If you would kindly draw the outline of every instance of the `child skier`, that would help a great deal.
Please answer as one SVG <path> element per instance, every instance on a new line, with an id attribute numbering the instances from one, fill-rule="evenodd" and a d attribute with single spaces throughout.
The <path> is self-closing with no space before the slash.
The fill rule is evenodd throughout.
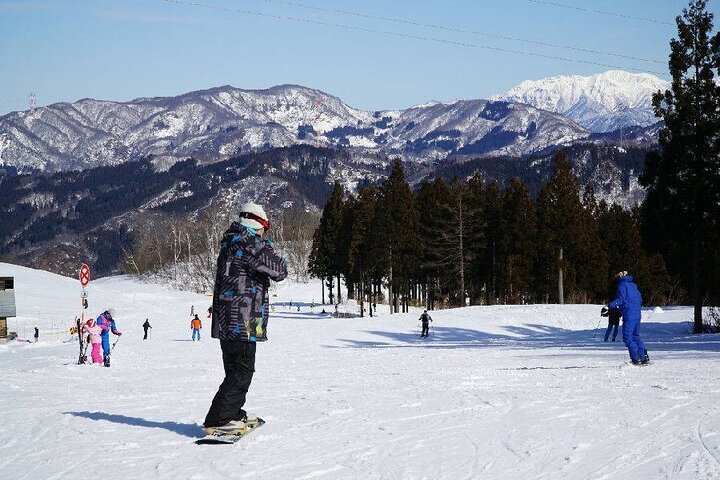
<path id="1" fill-rule="evenodd" d="M 88 343 L 92 344 L 91 353 L 93 364 L 99 364 L 103 362 L 102 356 L 100 355 L 101 341 L 101 336 L 102 328 L 98 326 L 95 320 L 89 319 L 83 327 L 83 332 L 88 335 Z"/>
<path id="2" fill-rule="evenodd" d="M 603 341 L 607 342 L 612 329 L 612 341 L 615 342 L 618 331 L 620 321 L 621 313 L 619 309 L 617 308 L 608 309 L 607 307 L 603 307 L 601 311 L 601 316 L 608 317 L 608 324 Z"/>
<path id="3" fill-rule="evenodd" d="M 200 331 L 202 328 L 202 323 L 197 314 L 195 314 L 193 319 L 191 320 L 192 340 L 195 341 L 197 335 L 197 340 L 200 341 Z"/>
<path id="4" fill-rule="evenodd" d="M 117 336 L 122 336 L 121 332 L 117 331 L 115 322 L 113 318 L 115 313 L 114 309 L 110 308 L 102 313 L 97 319 L 96 324 L 102 329 L 101 334 L 101 340 L 103 352 L 103 362 L 105 367 L 110 367 L 110 355 L 111 349 L 109 339 L 110 332 Z"/>

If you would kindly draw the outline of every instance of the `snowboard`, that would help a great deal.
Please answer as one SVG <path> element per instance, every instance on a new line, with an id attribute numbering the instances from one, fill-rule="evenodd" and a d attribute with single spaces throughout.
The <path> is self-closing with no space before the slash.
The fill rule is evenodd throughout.
<path id="1" fill-rule="evenodd" d="M 646 367 L 652 365 L 653 363 L 652 361 L 648 362 L 643 364 L 644 363 L 635 364 L 629 361 L 622 364 L 621 367 Z"/>
<path id="2" fill-rule="evenodd" d="M 204 444 L 233 444 L 254 431 L 255 430 L 266 423 L 263 419 L 256 417 L 255 418 L 246 420 L 246 426 L 242 431 L 230 433 L 220 432 L 209 434 L 202 438 L 196 440 L 195 443 L 199 445 Z"/>

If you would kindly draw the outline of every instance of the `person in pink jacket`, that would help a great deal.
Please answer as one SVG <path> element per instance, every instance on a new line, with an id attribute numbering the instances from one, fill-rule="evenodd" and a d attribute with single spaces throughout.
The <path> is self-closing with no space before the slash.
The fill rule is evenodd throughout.
<path id="1" fill-rule="evenodd" d="M 91 356 L 93 362 L 98 364 L 103 363 L 103 359 L 100 353 L 101 345 L 101 336 L 100 336 L 102 329 L 93 319 L 89 319 L 86 323 L 83 328 L 84 333 L 88 335 L 88 342 L 92 345 Z"/>

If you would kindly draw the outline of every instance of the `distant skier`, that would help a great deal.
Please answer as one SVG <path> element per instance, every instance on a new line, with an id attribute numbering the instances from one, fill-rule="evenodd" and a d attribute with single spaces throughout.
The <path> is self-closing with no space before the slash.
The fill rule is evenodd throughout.
<path id="1" fill-rule="evenodd" d="M 610 309 L 607 307 L 603 307 L 601 311 L 601 316 L 608 317 L 608 325 L 604 337 L 604 341 L 607 343 L 612 330 L 612 341 L 615 342 L 618 331 L 621 316 L 621 312 L 618 308 L 614 308 Z"/>
<path id="2" fill-rule="evenodd" d="M 98 364 L 103 363 L 103 358 L 100 353 L 101 345 L 102 342 L 101 337 L 102 328 L 98 326 L 95 320 L 89 319 L 83 327 L 83 332 L 88 335 L 87 341 L 92 345 L 91 352 L 91 357 L 94 364 Z"/>
<path id="3" fill-rule="evenodd" d="M 152 328 L 149 322 L 149 319 L 146 318 L 145 322 L 143 323 L 144 335 L 143 340 L 146 340 L 148 337 L 148 330 Z"/>
<path id="4" fill-rule="evenodd" d="M 39 331 L 38 327 L 34 327 L 34 339 L 35 343 L 37 343 L 39 338 Z"/>
<path id="5" fill-rule="evenodd" d="M 117 336 L 122 336 L 121 332 L 117 331 L 114 318 L 115 310 L 111 308 L 102 313 L 97 319 L 96 324 L 102 329 L 101 336 L 101 340 L 103 352 L 103 362 L 105 367 L 110 367 L 110 355 L 111 349 L 109 339 L 110 332 Z"/>
<path id="6" fill-rule="evenodd" d="M 197 340 L 200 341 L 201 337 L 201 335 L 202 323 L 197 314 L 195 314 L 193 319 L 191 320 L 192 340 L 193 341 L 195 341 L 197 336 Z"/>
<path id="7" fill-rule="evenodd" d="M 419 319 L 422 323 L 422 328 L 421 337 L 426 337 L 428 336 L 429 328 L 429 322 L 433 321 L 429 314 L 428 315 L 427 310 L 424 310 L 422 315 L 421 315 Z"/>
<path id="8" fill-rule="evenodd" d="M 233 222 L 223 236 L 218 257 L 213 297 L 212 337 L 220 339 L 225 377 L 214 398 L 204 421 L 206 433 L 238 433 L 246 429 L 247 412 L 243 408 L 255 368 L 256 342 L 267 341 L 267 333 L 270 280 L 280 281 L 287 277 L 287 262 L 274 251 L 271 241 L 263 238 L 270 226 L 268 218 L 262 207 L 253 203 L 246 203 L 239 207 L 239 220 Z"/>
<path id="9" fill-rule="evenodd" d="M 649 355 L 640 337 L 639 330 L 641 318 L 642 298 L 639 290 L 633 281 L 633 277 L 629 275 L 627 271 L 621 271 L 617 273 L 618 280 L 616 298 L 608 304 L 608 309 L 619 308 L 623 318 L 622 334 L 624 342 L 628 349 L 631 360 L 634 365 L 644 365 L 650 362 Z"/>

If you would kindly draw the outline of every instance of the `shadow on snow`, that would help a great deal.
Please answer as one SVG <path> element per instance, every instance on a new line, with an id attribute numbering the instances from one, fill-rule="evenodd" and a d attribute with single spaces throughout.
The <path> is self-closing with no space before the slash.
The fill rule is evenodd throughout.
<path id="1" fill-rule="evenodd" d="M 571 330 L 552 326 L 536 324 L 501 326 L 507 333 L 491 333 L 474 329 L 454 327 L 435 327 L 431 329 L 430 336 L 424 339 L 419 337 L 419 332 L 382 330 L 370 330 L 365 332 L 380 337 L 376 340 L 338 339 L 351 348 L 427 348 L 450 349 L 475 348 L 499 348 L 510 347 L 518 349 L 539 349 L 546 348 L 602 350 L 607 349 L 625 349 L 622 339 L 622 325 L 616 342 L 604 342 L 605 325 L 597 329 L 581 330 Z M 650 351 L 680 352 L 685 351 L 720 352 L 720 335 L 690 335 L 687 322 L 666 323 L 642 322 L 640 332 L 644 342 Z"/>
<path id="2" fill-rule="evenodd" d="M 165 422 L 160 422 L 152 421 L 141 418 L 115 414 L 110 414 L 102 412 L 95 412 L 84 411 L 80 412 L 64 412 L 64 414 L 99 421 L 106 421 L 121 424 L 149 428 L 157 428 L 164 429 L 191 438 L 198 438 L 204 436 L 201 426 L 196 424 L 186 424 L 169 421 Z"/>

